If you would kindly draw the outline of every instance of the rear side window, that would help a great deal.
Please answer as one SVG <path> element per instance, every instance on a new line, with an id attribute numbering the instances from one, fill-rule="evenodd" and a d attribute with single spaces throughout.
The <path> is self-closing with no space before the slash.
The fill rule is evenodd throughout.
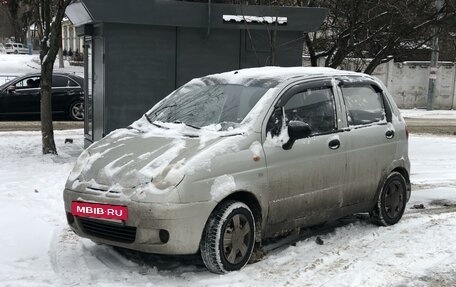
<path id="1" fill-rule="evenodd" d="M 69 79 L 69 86 L 72 87 L 77 87 L 80 85 L 74 81 L 75 80 Z"/>
<path id="2" fill-rule="evenodd" d="M 55 87 L 67 87 L 69 82 L 69 79 L 67 77 L 59 76 L 54 76 L 52 80 L 52 86 Z"/>
<path id="3" fill-rule="evenodd" d="M 314 133 L 324 133 L 336 130 L 336 121 L 334 99 L 332 89 L 328 87 L 324 87 L 320 88 L 310 89 L 297 93 L 291 97 L 284 106 L 287 124 L 290 120 L 294 120 L 306 122 L 311 128 Z"/>
<path id="4" fill-rule="evenodd" d="M 342 86 L 342 90 L 347 112 L 347 117 L 349 126 L 354 126 L 370 124 L 385 121 L 385 110 L 381 93 L 376 91 L 371 85 L 365 85 L 363 86 Z"/>

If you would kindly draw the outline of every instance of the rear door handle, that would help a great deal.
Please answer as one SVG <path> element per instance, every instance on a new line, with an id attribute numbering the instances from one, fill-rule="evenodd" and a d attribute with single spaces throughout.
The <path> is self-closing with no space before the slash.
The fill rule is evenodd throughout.
<path id="1" fill-rule="evenodd" d="M 387 139 L 391 139 L 393 138 L 395 134 L 393 130 L 390 130 L 386 131 L 385 135 Z"/>
<path id="2" fill-rule="evenodd" d="M 335 139 L 331 140 L 328 144 L 329 148 L 334 150 L 339 148 L 340 146 L 340 140 L 338 139 Z"/>

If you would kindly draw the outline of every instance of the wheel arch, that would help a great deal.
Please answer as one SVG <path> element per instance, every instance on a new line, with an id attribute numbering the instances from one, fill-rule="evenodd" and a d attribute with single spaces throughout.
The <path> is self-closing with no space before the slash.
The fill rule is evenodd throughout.
<path id="1" fill-rule="evenodd" d="M 410 177 L 407 170 L 403 167 L 397 167 L 390 172 L 390 173 L 395 172 L 397 172 L 401 174 L 404 178 L 406 182 L 407 200 L 408 201 L 410 197 L 411 191 L 411 186 Z"/>
<path id="2" fill-rule="evenodd" d="M 256 196 L 252 193 L 248 191 L 244 190 L 238 190 L 234 192 L 221 199 L 218 203 L 213 209 L 210 214 L 212 214 L 217 207 L 223 202 L 229 200 L 233 200 L 241 202 L 247 205 L 251 210 L 255 220 L 255 230 L 256 228 L 255 241 L 257 242 L 261 242 L 262 234 L 262 221 L 263 217 L 260 202 Z M 205 227 L 209 219 L 209 218 L 206 222 Z"/>

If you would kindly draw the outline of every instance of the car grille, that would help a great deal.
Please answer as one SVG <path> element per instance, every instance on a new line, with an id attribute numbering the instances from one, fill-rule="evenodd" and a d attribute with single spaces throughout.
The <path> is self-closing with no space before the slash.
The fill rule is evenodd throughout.
<path id="1" fill-rule="evenodd" d="M 94 220 L 85 218 L 78 218 L 82 226 L 83 230 L 86 234 L 109 240 L 114 241 L 126 243 L 131 243 L 135 241 L 136 235 L 136 227 L 124 226 L 119 225 L 112 223 L 108 223 L 102 222 L 98 220 Z"/>

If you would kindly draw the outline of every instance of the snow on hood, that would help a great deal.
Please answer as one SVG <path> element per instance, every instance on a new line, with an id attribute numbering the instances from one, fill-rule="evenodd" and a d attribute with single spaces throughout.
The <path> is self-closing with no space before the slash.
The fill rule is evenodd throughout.
<path id="1" fill-rule="evenodd" d="M 160 128 L 149 123 L 144 123 L 144 118 L 133 124 L 130 129 L 121 129 L 114 131 L 101 140 L 95 143 L 82 153 L 68 179 L 67 187 L 76 190 L 84 189 L 88 187 L 93 189 L 112 190 L 125 193 L 129 189 L 147 186 L 148 190 L 156 194 L 167 192 L 181 181 L 185 174 L 190 174 L 199 169 L 210 169 L 210 163 L 212 158 L 224 152 L 230 148 L 235 148 L 240 135 L 229 131 L 219 132 L 213 127 L 197 130 L 182 124 L 174 124 L 160 123 L 164 128 Z M 225 139 L 226 144 L 218 145 L 214 148 L 213 143 Z"/>
<path id="2" fill-rule="evenodd" d="M 152 136 L 144 137 L 140 132 L 133 130 L 127 130 L 123 129 L 112 133 L 105 138 L 88 148 L 84 155 L 81 155 L 72 173 L 70 174 L 69 181 L 73 181 L 72 188 L 76 188 L 78 184 L 85 183 L 93 188 L 110 187 L 116 186 L 127 188 L 131 188 L 145 183 L 149 183 L 160 176 L 164 177 L 163 173 L 167 167 L 181 160 L 186 151 L 198 146 L 199 142 L 192 138 L 178 137 L 164 137 Z"/>

